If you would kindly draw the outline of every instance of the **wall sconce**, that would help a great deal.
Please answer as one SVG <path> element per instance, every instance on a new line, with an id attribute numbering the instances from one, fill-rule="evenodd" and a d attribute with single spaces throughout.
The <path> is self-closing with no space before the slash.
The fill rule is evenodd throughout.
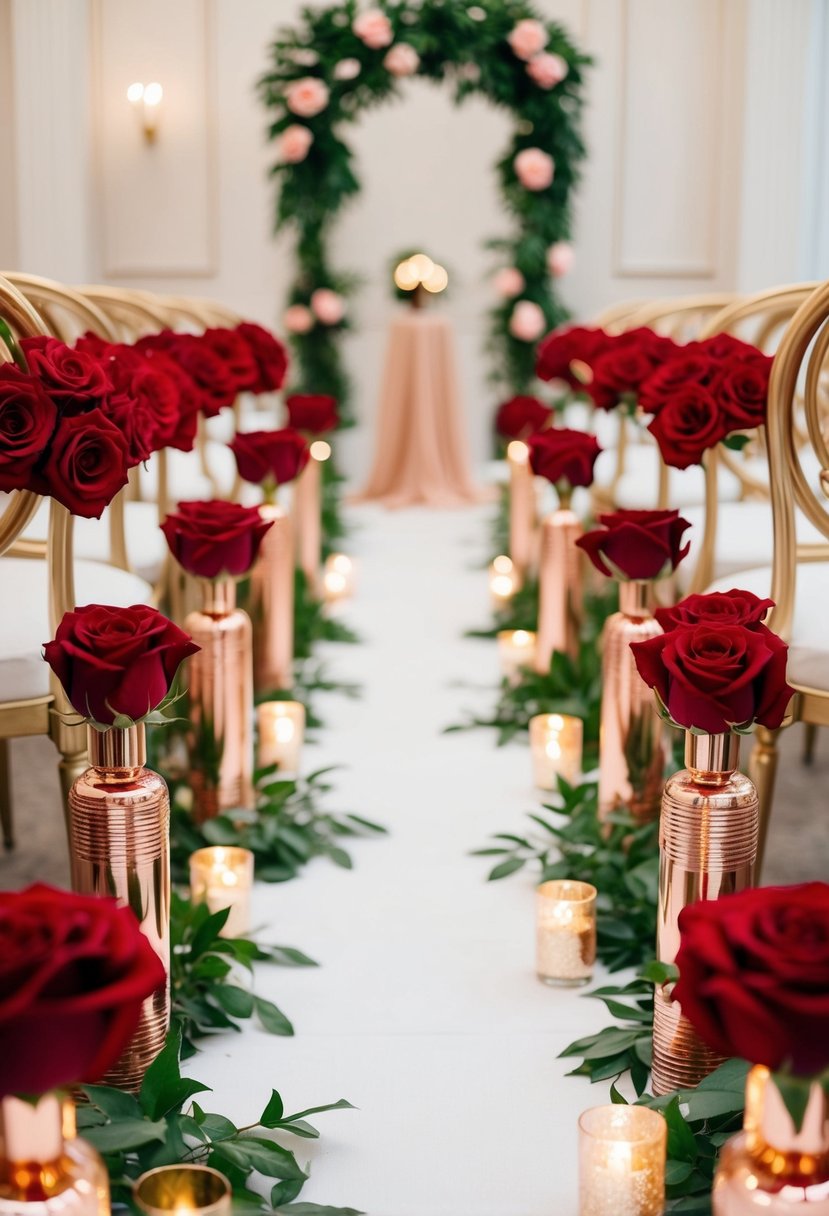
<path id="1" fill-rule="evenodd" d="M 163 89 L 160 83 L 154 82 L 146 84 L 135 82 L 127 88 L 127 98 L 138 114 L 141 122 L 144 137 L 147 143 L 153 143 L 157 136 L 159 108 L 163 98 Z"/>

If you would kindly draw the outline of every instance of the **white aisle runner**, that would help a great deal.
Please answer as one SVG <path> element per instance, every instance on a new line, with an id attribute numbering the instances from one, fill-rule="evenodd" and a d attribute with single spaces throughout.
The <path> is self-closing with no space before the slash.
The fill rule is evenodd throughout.
<path id="1" fill-rule="evenodd" d="M 486 577 L 481 569 L 491 508 L 446 512 L 415 510 L 396 514 L 365 507 L 350 516 L 358 528 L 348 546 L 359 562 L 358 590 L 343 616 L 363 637 L 363 645 L 330 647 L 332 674 L 362 683 L 361 701 L 331 695 L 319 702 L 326 722 L 319 745 L 306 749 L 305 769 L 342 762 L 331 806 L 383 821 L 391 835 L 349 845 L 356 866 L 351 873 L 318 859 L 293 883 L 255 888 L 254 921 L 267 926 L 262 939 L 303 949 L 322 964 L 318 970 L 259 966 L 256 991 L 276 1001 L 295 1025 L 296 1038 L 277 1039 L 253 1027 L 206 1044 L 194 1063 L 195 1075 L 215 1088 L 202 1104 L 247 1124 L 261 1112 L 273 1086 L 291 1111 L 345 1097 L 360 1109 L 314 1117 L 322 1140 L 289 1143 L 313 1173 L 299 1200 L 360 1208 L 373 1216 L 575 1216 L 577 1209 L 576 1117 L 584 1107 L 607 1101 L 607 1087 L 563 1076 L 571 1065 L 556 1056 L 572 1040 L 608 1023 L 602 1003 L 540 985 L 533 973 L 533 887 L 523 874 L 496 884 L 484 883 L 487 861 L 466 855 L 493 831 L 523 830 L 523 813 L 539 805 L 529 779 L 529 752 L 518 743 L 496 750 L 492 732 L 441 735 L 466 706 L 484 711 L 493 704 L 497 665 L 494 643 L 462 640 L 463 629 L 487 622 Z M 459 679 L 476 684 L 478 691 L 456 687 Z"/>

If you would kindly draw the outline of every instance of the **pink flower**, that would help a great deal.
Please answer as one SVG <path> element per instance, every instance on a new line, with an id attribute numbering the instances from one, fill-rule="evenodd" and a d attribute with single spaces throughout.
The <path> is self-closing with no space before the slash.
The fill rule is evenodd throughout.
<path id="1" fill-rule="evenodd" d="M 390 45 L 393 40 L 393 33 L 390 21 L 386 15 L 378 9 L 371 9 L 358 16 L 352 24 L 352 31 L 365 45 L 372 49 L 380 49 Z"/>
<path id="2" fill-rule="evenodd" d="M 345 313 L 345 303 L 342 296 L 333 290 L 326 288 L 319 288 L 313 292 L 310 303 L 313 313 L 319 322 L 325 325 L 332 326 L 337 324 L 342 320 Z"/>
<path id="3" fill-rule="evenodd" d="M 303 161 L 306 157 L 314 137 L 308 127 L 300 124 L 292 124 L 284 130 L 280 138 L 278 154 L 283 162 L 294 164 Z"/>
<path id="4" fill-rule="evenodd" d="M 541 22 L 533 19 L 525 19 L 518 22 L 508 36 L 507 40 L 514 54 L 519 58 L 525 60 L 530 60 L 544 49 L 548 41 L 547 31 Z"/>
<path id="5" fill-rule="evenodd" d="M 506 300 L 519 295 L 524 289 L 526 283 L 523 275 L 516 267 L 504 267 L 493 276 L 492 284 L 497 294 Z"/>
<path id="6" fill-rule="evenodd" d="M 509 322 L 509 331 L 516 339 L 527 342 L 532 342 L 536 340 L 545 332 L 546 322 L 543 311 L 539 305 L 531 301 L 521 300 L 515 304 Z"/>
<path id="7" fill-rule="evenodd" d="M 559 277 L 568 274 L 572 268 L 575 258 L 574 252 L 570 244 L 564 241 L 559 241 L 550 246 L 547 252 L 547 264 L 549 272 L 553 277 Z"/>
<path id="8" fill-rule="evenodd" d="M 527 73 L 540 88 L 551 89 L 565 79 L 569 71 L 567 61 L 558 54 L 544 52 L 531 59 L 526 68 Z"/>
<path id="9" fill-rule="evenodd" d="M 307 333 L 314 326 L 314 317 L 309 308 L 301 304 L 295 304 L 288 307 L 283 314 L 283 324 L 287 332 L 298 335 Z"/>
<path id="10" fill-rule="evenodd" d="M 524 188 L 533 191 L 540 191 L 549 187 L 554 179 L 555 166 L 553 158 L 535 146 L 520 151 L 514 159 L 514 168 L 519 181 Z"/>
<path id="11" fill-rule="evenodd" d="M 317 115 L 327 106 L 329 98 L 329 91 L 324 82 L 314 77 L 307 77 L 291 83 L 285 93 L 286 105 L 291 112 L 299 116 L 308 118 Z"/>
<path id="12" fill-rule="evenodd" d="M 345 58 L 336 63 L 333 70 L 333 78 L 338 81 L 347 81 L 355 79 L 361 73 L 361 65 L 358 59 L 354 58 Z"/>
<path id="13" fill-rule="evenodd" d="M 412 46 L 406 43 L 398 43 L 390 48 L 382 61 L 389 73 L 397 77 L 404 77 L 412 75 L 417 71 L 421 58 Z"/>

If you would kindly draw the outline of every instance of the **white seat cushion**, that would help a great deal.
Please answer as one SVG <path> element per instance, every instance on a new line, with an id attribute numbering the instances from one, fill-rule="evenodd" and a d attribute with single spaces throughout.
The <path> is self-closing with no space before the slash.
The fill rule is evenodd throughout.
<path id="1" fill-rule="evenodd" d="M 52 636 L 48 616 L 48 583 L 46 562 L 38 559 L 2 557 L 0 564 L 0 700 L 7 702 L 45 696 L 49 691 L 49 668 L 41 656 L 43 644 Z M 75 563 L 75 586 L 79 604 L 100 603 L 122 607 L 151 601 L 152 586 L 136 576 L 98 562 L 81 560 Z"/>
<path id="2" fill-rule="evenodd" d="M 167 545 L 158 523 L 158 512 L 155 503 L 143 502 L 126 502 L 125 507 L 125 534 L 128 558 L 133 572 L 152 585 L 158 581 L 167 551 Z M 111 555 L 109 523 L 106 514 L 99 520 L 76 517 L 73 528 L 73 545 L 76 559 L 110 563 Z M 24 533 L 27 539 L 46 540 L 48 529 L 49 503 L 44 500 Z"/>
<path id="3" fill-rule="evenodd" d="M 625 471 L 617 484 L 614 497 L 617 506 L 627 509 L 652 509 L 657 506 L 658 498 L 660 459 L 656 446 L 642 443 L 629 446 L 625 453 Z M 681 509 L 686 506 L 703 504 L 705 496 L 705 475 L 701 466 L 692 466 L 684 470 L 668 469 L 668 507 Z M 736 501 L 741 495 L 740 481 L 726 469 L 720 468 L 719 473 L 719 498 L 721 502 Z M 605 487 L 611 485 L 616 469 L 616 453 L 608 451 L 601 454 L 596 465 L 596 484 Z"/>
<path id="4" fill-rule="evenodd" d="M 603 449 L 615 447 L 618 442 L 620 420 L 616 412 L 596 409 L 585 402 L 572 401 L 565 408 L 562 421 L 554 424 L 595 434 Z"/>
<path id="5" fill-rule="evenodd" d="M 826 604 L 829 600 L 829 563 L 801 563 L 797 569 L 794 621 L 789 641 L 788 676 L 790 683 L 802 687 L 829 691 L 829 633 L 826 626 Z M 742 571 L 712 584 L 707 591 L 726 591 L 736 587 L 753 592 L 760 597 L 769 597 L 771 585 L 771 565 Z"/>
<path id="6" fill-rule="evenodd" d="M 198 452 L 184 453 L 168 448 L 167 457 L 169 498 L 172 504 L 185 500 L 205 500 L 214 497 L 214 490 L 209 479 L 202 471 Z M 216 478 L 220 495 L 226 498 L 232 491 L 236 476 L 236 464 L 234 455 L 225 444 L 208 441 L 206 456 L 208 467 Z M 143 466 L 139 466 L 139 482 L 142 500 L 154 502 L 158 500 L 158 463 L 154 456 Z"/>
<path id="7" fill-rule="evenodd" d="M 271 394 L 261 398 L 244 395 L 238 425 L 233 410 L 223 410 L 217 415 L 207 420 L 205 424 L 209 440 L 226 445 L 232 440 L 237 430 L 244 432 L 275 429 L 287 425 L 283 412 L 277 405 L 275 399 Z"/>
<path id="8" fill-rule="evenodd" d="M 771 562 L 773 551 L 772 514 L 770 502 L 759 500 L 719 504 L 717 520 L 717 537 L 714 567 L 712 577 L 719 580 L 740 571 L 753 568 Z M 680 588 L 687 585 L 693 573 L 698 549 L 703 533 L 705 513 L 704 508 L 695 506 L 683 509 L 682 514 L 692 525 L 687 535 L 691 542 L 690 554 L 677 569 L 677 578 Z M 796 516 L 797 541 L 802 544 L 827 544 L 825 536 L 798 510 Z"/>

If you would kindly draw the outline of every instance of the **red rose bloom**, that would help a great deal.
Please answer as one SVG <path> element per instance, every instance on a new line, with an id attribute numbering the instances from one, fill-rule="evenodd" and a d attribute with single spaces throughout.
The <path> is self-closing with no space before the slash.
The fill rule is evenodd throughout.
<path id="1" fill-rule="evenodd" d="M 177 512 L 169 514 L 161 526 L 172 554 L 186 572 L 196 577 L 212 579 L 225 575 L 236 577 L 246 574 L 257 559 L 262 539 L 274 521 L 265 521 L 257 508 L 246 508 L 238 504 L 217 500 L 202 502 L 180 502 Z"/>
<path id="2" fill-rule="evenodd" d="M 728 433 L 725 421 L 710 390 L 698 384 L 690 384 L 683 389 L 676 392 L 648 425 L 648 429 L 657 441 L 663 461 L 668 466 L 683 469 L 701 462 L 704 452 L 718 443 Z"/>
<path id="3" fill-rule="evenodd" d="M 57 409 L 36 377 L 24 373 L 11 363 L 0 364 L 0 490 L 8 491 L 16 489 L 34 488 L 33 469 L 46 449 L 57 421 Z"/>
<path id="4" fill-rule="evenodd" d="M 619 510 L 611 514 L 599 515 L 599 521 L 603 527 L 584 534 L 574 542 L 587 553 L 594 566 L 605 576 L 630 580 L 648 580 L 666 576 L 674 571 L 679 563 L 688 554 L 690 542 L 681 547 L 683 534 L 690 525 L 676 510 Z"/>
<path id="5" fill-rule="evenodd" d="M 612 340 L 603 330 L 577 326 L 556 329 L 544 338 L 537 347 L 536 364 L 536 375 L 543 381 L 562 380 L 575 389 L 584 388 L 584 375 L 579 373 L 578 364 L 585 364 L 589 370 L 597 358 L 608 346 Z"/>
<path id="6" fill-rule="evenodd" d="M 69 893 L 38 884 L 19 892 L 0 892 L 0 1052 L 3 1062 L 0 1097 L 12 1094 L 42 1094 L 54 1088 L 96 1082 L 117 1061 L 138 1024 L 142 1001 L 166 983 L 165 970 L 130 909 L 117 906 L 113 899 Z"/>
<path id="7" fill-rule="evenodd" d="M 506 438 L 513 439 L 519 438 L 524 439 L 529 435 L 546 427 L 553 416 L 553 410 L 535 397 L 518 395 L 499 405 L 495 422 L 497 433 Z"/>
<path id="8" fill-rule="evenodd" d="M 303 432 L 318 435 L 336 428 L 339 423 L 336 400 L 333 396 L 306 394 L 294 394 L 287 397 L 285 402 L 288 414 L 288 423 L 290 427 Z"/>
<path id="9" fill-rule="evenodd" d="M 145 605 L 122 608 L 94 604 L 77 608 L 63 616 L 53 641 L 45 643 L 44 656 L 62 685 L 74 709 L 84 717 L 104 726 L 111 726 L 117 714 L 137 722 L 158 707 L 167 695 L 181 661 L 200 648 L 185 633 L 155 609 Z"/>
<path id="10" fill-rule="evenodd" d="M 647 328 L 638 328 L 609 339 L 607 347 L 593 362 L 593 376 L 587 390 L 597 407 L 610 410 L 626 399 L 635 404 L 641 386 L 653 373 L 656 369 L 676 352 L 678 348 L 672 340 L 659 335 Z"/>
<path id="11" fill-rule="evenodd" d="M 720 333 L 703 340 L 695 345 L 708 357 L 719 363 L 725 362 L 731 364 L 738 361 L 755 359 L 759 357 L 764 357 L 756 347 L 741 340 L 727 333 Z"/>
<path id="12" fill-rule="evenodd" d="M 90 354 L 81 350 L 73 350 L 57 339 L 43 336 L 21 339 L 19 344 L 24 353 L 31 373 L 38 377 L 49 395 L 64 413 L 84 411 L 98 405 L 108 392 L 111 386 L 101 362 Z"/>
<path id="13" fill-rule="evenodd" d="M 644 682 L 654 690 L 673 721 L 679 726 L 712 734 L 726 733 L 737 727 L 744 728 L 755 722 L 772 729 L 780 727 L 793 691 L 786 682 L 787 644 L 763 625 L 747 626 L 698 624 L 678 627 L 665 634 L 631 645 L 637 668 Z"/>
<path id="14" fill-rule="evenodd" d="M 260 325 L 245 321 L 237 327 L 237 332 L 247 343 L 256 362 L 258 373 L 258 380 L 252 391 L 259 393 L 279 390 L 285 382 L 288 366 L 288 356 L 285 346 L 270 332 Z"/>
<path id="15" fill-rule="evenodd" d="M 689 347 L 684 349 L 655 370 L 641 385 L 638 398 L 638 404 L 647 414 L 656 414 L 689 384 L 708 386 L 719 370 L 718 364 L 699 350 L 692 351 Z M 692 344 L 695 348 L 701 344 Z"/>
<path id="16" fill-rule="evenodd" d="M 303 470 L 309 459 L 308 445 L 304 437 L 297 431 L 287 428 L 281 430 L 238 433 L 230 445 L 236 459 L 239 474 L 244 480 L 257 484 L 272 481 L 279 485 L 292 481 Z"/>
<path id="17" fill-rule="evenodd" d="M 583 432 L 562 428 L 551 427 L 529 437 L 530 462 L 533 472 L 548 479 L 552 484 L 565 483 L 570 487 L 592 485 L 595 461 L 601 450 L 595 436 Z"/>
<path id="18" fill-rule="evenodd" d="M 771 358 L 761 357 L 754 359 L 745 359 L 725 366 L 712 385 L 711 390 L 724 417 L 724 424 L 729 432 L 754 429 L 765 424 L 767 408 L 768 389 L 772 362 Z"/>
<path id="19" fill-rule="evenodd" d="M 718 625 L 739 625 L 749 627 L 761 624 L 768 611 L 775 606 L 771 599 L 761 599 L 751 592 L 739 589 L 733 589 L 727 592 L 699 593 L 689 595 L 673 607 L 655 609 L 654 615 L 666 634 L 681 625 L 701 624 Z"/>
<path id="20" fill-rule="evenodd" d="M 230 371 L 235 381 L 237 392 L 254 390 L 259 380 L 258 366 L 250 347 L 238 330 L 223 328 L 213 328 L 205 331 L 203 338 L 211 350 L 225 365 Z"/>
<path id="21" fill-rule="evenodd" d="M 740 1057 L 773 1070 L 786 1069 L 801 1077 L 813 1078 L 829 1066 L 829 885 L 818 881 L 797 886 L 750 889 L 714 900 L 697 902 L 682 909 L 679 918 L 681 941 L 676 961 L 680 974 L 672 995 L 706 1044 L 727 1057 Z"/>
<path id="22" fill-rule="evenodd" d="M 203 336 L 167 331 L 139 340 L 139 349 L 155 349 L 163 351 L 190 377 L 199 393 L 199 408 L 206 417 L 213 417 L 223 408 L 232 406 L 237 394 L 235 378 L 228 365 L 216 356 Z"/>
<path id="23" fill-rule="evenodd" d="M 165 430 L 166 443 L 159 442 L 159 447 L 164 446 L 187 452 L 192 451 L 197 433 L 199 413 L 202 401 L 202 394 L 193 379 L 163 349 L 145 348 L 141 351 L 145 355 L 148 367 L 154 371 L 167 377 L 175 387 L 177 395 L 177 406 L 175 418 L 171 422 L 170 430 Z"/>
<path id="24" fill-rule="evenodd" d="M 32 487 L 51 495 L 74 515 L 99 518 L 106 507 L 128 480 L 129 453 L 127 440 L 121 430 L 97 408 L 87 413 L 65 416 L 60 419 L 50 445 L 48 455 L 40 476 L 40 484 Z"/>

